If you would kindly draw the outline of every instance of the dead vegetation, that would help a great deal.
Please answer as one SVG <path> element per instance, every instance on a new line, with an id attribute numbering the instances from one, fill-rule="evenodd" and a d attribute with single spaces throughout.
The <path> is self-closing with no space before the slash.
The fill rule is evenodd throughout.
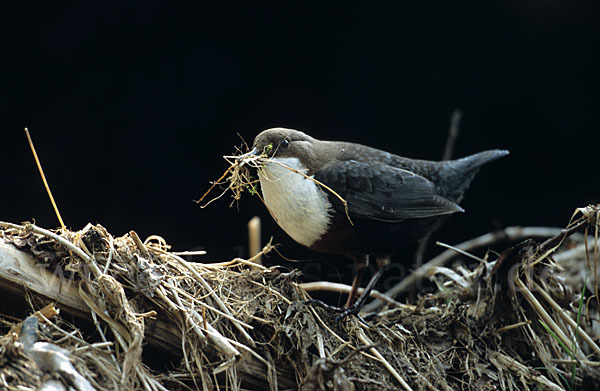
<path id="1" fill-rule="evenodd" d="M 260 170 L 267 164 L 271 164 L 278 165 L 290 171 L 290 174 L 298 174 L 311 181 L 340 200 L 345 209 L 347 219 L 353 225 L 349 212 L 347 201 L 336 192 L 328 186 L 309 175 L 305 172 L 294 169 L 275 159 L 270 158 L 269 154 L 274 145 L 269 144 L 266 150 L 261 153 L 257 153 L 253 150 L 245 153 L 241 153 L 241 148 L 236 148 L 240 155 L 222 156 L 230 166 L 224 172 L 218 180 L 212 182 L 210 187 L 196 203 L 202 203 L 211 192 L 217 187 L 222 189 L 221 193 L 205 202 L 201 207 L 203 208 L 222 197 L 227 193 L 231 193 L 232 200 L 230 206 L 239 201 L 244 191 L 248 191 L 252 195 L 256 195 L 265 203 L 257 189 L 259 179 L 253 176 L 253 172 Z M 278 180 L 274 178 L 271 180 Z"/>
<path id="2" fill-rule="evenodd" d="M 50 302 L 62 313 L 42 312 L 24 322 L 32 332 L 22 333 L 23 320 L 8 313 L 0 314 L 0 388 L 8 390 L 33 390 L 53 380 L 77 389 L 87 389 L 69 369 L 51 369 L 68 363 L 95 390 L 323 390 L 572 390 L 600 388 L 600 326 L 598 312 L 598 224 L 599 206 L 578 209 L 570 224 L 557 235 L 542 241 L 530 239 L 488 253 L 473 266 L 429 267 L 429 278 L 439 286 L 435 293 L 420 295 L 415 304 L 384 304 L 366 327 L 352 317 L 335 324 L 334 315 L 303 303 L 310 297 L 299 283 L 298 273 L 285 273 L 240 259 L 222 263 L 191 263 L 175 253 L 158 236 L 142 242 L 133 231 L 116 239 L 101 226 L 89 225 L 82 230 L 53 232 L 28 224 L 0 223 L 0 290 L 4 298 L 27 299 L 33 311 Z"/>

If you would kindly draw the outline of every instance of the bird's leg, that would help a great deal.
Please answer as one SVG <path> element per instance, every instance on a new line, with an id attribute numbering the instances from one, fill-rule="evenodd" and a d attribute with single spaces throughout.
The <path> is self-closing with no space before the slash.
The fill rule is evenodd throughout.
<path id="1" fill-rule="evenodd" d="M 386 266 L 390 264 L 390 259 L 391 258 L 387 257 L 382 258 L 376 258 L 377 269 L 376 273 L 372 276 L 369 282 L 363 292 L 353 305 L 352 305 L 343 311 L 335 318 L 336 322 L 344 318 L 349 315 L 353 314 L 359 317 L 360 320 L 364 322 L 360 316 L 358 315 L 361 309 L 364 305 L 378 281 L 383 274 L 385 270 Z"/>
<path id="2" fill-rule="evenodd" d="M 318 306 L 326 309 L 331 311 L 340 313 L 343 312 L 353 304 L 356 298 L 358 289 L 362 280 L 364 273 L 365 268 L 368 264 L 369 259 L 368 255 L 361 258 L 353 258 L 354 272 L 354 277 L 351 289 L 348 295 L 346 303 L 343 307 L 334 306 L 317 299 L 312 299 L 307 302 L 309 304 Z"/>
<path id="3" fill-rule="evenodd" d="M 354 258 L 354 273 L 355 273 L 351 289 L 348 295 L 348 297 L 344 308 L 349 308 L 354 302 L 356 298 L 358 289 L 361 283 L 364 274 L 364 270 L 368 262 L 368 258 L 366 257 L 361 259 L 357 258 Z"/>

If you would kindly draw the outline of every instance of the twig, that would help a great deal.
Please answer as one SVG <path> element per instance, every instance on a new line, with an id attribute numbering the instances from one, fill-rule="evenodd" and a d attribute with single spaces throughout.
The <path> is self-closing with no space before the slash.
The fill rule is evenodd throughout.
<path id="1" fill-rule="evenodd" d="M 261 250 L 261 220 L 259 216 L 255 216 L 248 222 L 249 248 L 249 255 L 247 256 L 253 257 L 257 255 Z M 258 264 L 262 264 L 261 256 L 258 256 L 255 261 Z"/>
<path id="2" fill-rule="evenodd" d="M 481 258 L 471 254 L 468 252 L 456 247 L 437 241 L 436 245 L 453 251 L 457 253 L 477 261 L 480 263 L 486 262 Z"/>
<path id="3" fill-rule="evenodd" d="M 449 129 L 444 151 L 442 156 L 442 160 L 450 160 L 454 153 L 455 144 L 459 134 L 460 130 L 460 122 L 462 118 L 462 111 L 459 109 L 455 109 L 451 116 Z"/>
<path id="4" fill-rule="evenodd" d="M 524 321 L 509 325 L 499 328 L 497 331 L 500 333 L 507 331 L 525 326 L 531 324 L 531 321 L 529 320 L 525 320 L 527 321 Z"/>
<path id="5" fill-rule="evenodd" d="M 203 250 L 198 250 L 200 251 L 178 251 L 180 252 L 175 251 L 170 253 L 179 256 L 187 256 L 202 255 L 206 255 L 207 253 L 207 252 Z"/>
<path id="6" fill-rule="evenodd" d="M 39 159 L 37 154 L 31 137 L 27 128 L 24 128 L 31 149 L 37 166 L 48 195 L 63 231 L 67 229 L 63 221 L 60 213 L 51 191 L 45 176 Z"/>

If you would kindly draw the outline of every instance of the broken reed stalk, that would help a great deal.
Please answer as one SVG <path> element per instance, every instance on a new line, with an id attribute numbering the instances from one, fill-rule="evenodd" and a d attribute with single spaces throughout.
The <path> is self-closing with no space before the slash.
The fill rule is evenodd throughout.
<path id="1" fill-rule="evenodd" d="M 50 200 L 58 219 L 63 231 L 65 231 L 66 227 L 64 223 L 47 181 L 39 159 L 34 146 L 32 139 L 28 130 L 28 128 L 24 128 L 25 132 L 37 166 L 41 177 Z"/>

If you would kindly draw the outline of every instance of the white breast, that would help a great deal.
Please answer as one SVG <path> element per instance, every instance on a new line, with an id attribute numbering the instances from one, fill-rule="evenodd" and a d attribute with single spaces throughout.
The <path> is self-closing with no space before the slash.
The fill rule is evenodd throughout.
<path id="1" fill-rule="evenodd" d="M 276 163 L 270 162 L 258 171 L 263 197 L 268 209 L 281 228 L 297 242 L 308 247 L 320 238 L 326 231 L 330 222 L 332 206 L 323 191 L 317 186 L 315 182 Z M 297 158 L 275 158 L 274 160 L 286 166 L 301 172 L 307 171 Z"/>

